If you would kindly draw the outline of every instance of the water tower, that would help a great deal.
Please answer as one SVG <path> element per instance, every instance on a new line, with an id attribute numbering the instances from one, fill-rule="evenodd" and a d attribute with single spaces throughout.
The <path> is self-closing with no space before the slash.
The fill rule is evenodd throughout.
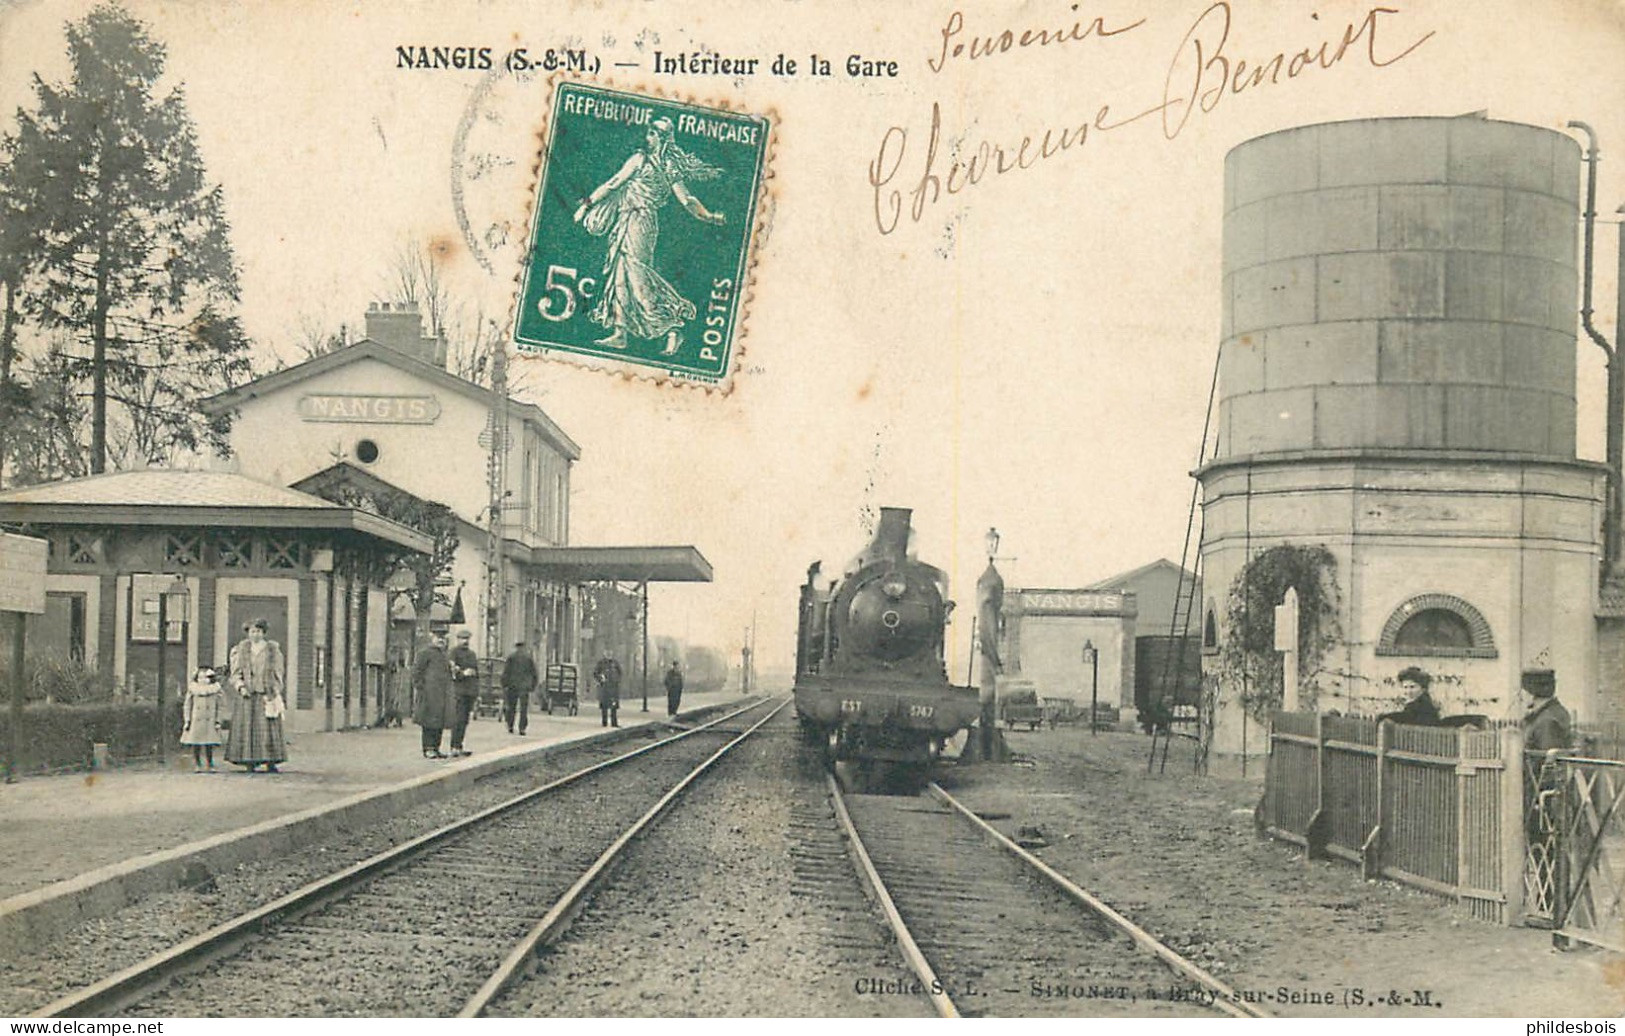
<path id="1" fill-rule="evenodd" d="M 1202 466 L 1205 677 L 1220 682 L 1214 746 L 1222 752 L 1241 749 L 1243 677 L 1225 658 L 1225 639 L 1240 634 L 1231 594 L 1246 567 L 1274 547 L 1325 550 L 1329 609 L 1305 633 L 1331 645 L 1311 657 L 1305 683 L 1319 708 L 1373 715 L 1397 700 L 1396 672 L 1418 664 L 1435 674 L 1434 695 L 1447 713 L 1512 714 L 1522 667 L 1539 663 L 1558 670 L 1561 696 L 1582 719 L 1596 714 L 1595 611 L 1605 468 L 1575 458 L 1575 407 L 1580 149 L 1564 132 L 1476 117 L 1360 120 L 1298 127 L 1250 140 L 1228 153 L 1225 174 L 1222 346 L 1215 450 Z M 1244 608 L 1241 625 L 1252 631 L 1259 618 Z M 1249 752 L 1265 748 L 1255 730 Z"/>

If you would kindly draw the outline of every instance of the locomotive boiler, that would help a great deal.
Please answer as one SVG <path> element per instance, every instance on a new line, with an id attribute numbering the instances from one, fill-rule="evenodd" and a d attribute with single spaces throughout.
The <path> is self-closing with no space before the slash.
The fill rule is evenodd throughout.
<path id="1" fill-rule="evenodd" d="M 838 580 L 826 583 L 815 561 L 801 590 L 794 703 L 804 733 L 827 746 L 831 759 L 923 764 L 938 757 L 947 738 L 971 725 L 980 715 L 977 689 L 951 685 L 944 660 L 945 630 L 950 610 L 945 572 L 917 560 L 909 549 L 911 510 L 883 507 L 873 541 L 849 564 Z"/>

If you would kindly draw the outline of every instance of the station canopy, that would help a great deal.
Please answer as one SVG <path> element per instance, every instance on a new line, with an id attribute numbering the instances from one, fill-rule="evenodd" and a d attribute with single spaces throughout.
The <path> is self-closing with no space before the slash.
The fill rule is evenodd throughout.
<path id="1" fill-rule="evenodd" d="M 713 577 L 712 566 L 694 546 L 571 546 L 525 547 L 510 542 L 509 550 L 516 561 L 525 561 L 541 575 L 573 583 L 594 582 L 710 582 Z"/>

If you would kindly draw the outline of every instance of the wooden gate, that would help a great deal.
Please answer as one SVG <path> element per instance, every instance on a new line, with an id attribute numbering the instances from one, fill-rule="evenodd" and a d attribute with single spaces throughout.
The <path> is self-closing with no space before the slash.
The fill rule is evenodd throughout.
<path id="1" fill-rule="evenodd" d="M 1555 859 L 1554 864 L 1554 917 L 1558 936 L 1625 953 L 1625 814 L 1621 814 L 1625 796 L 1625 761 L 1565 757 L 1555 761 L 1557 774 Z"/>

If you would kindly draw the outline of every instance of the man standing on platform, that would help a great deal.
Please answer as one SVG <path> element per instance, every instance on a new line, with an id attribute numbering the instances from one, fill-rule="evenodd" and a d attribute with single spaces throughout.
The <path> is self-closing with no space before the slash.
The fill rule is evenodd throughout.
<path id="1" fill-rule="evenodd" d="M 446 758 L 440 747 L 443 731 L 454 711 L 451 699 L 451 670 L 445 651 L 446 641 L 444 632 L 436 630 L 430 634 L 430 644 L 418 652 L 412 668 L 412 682 L 416 692 L 416 702 L 412 718 L 422 729 L 422 753 L 425 758 L 436 759 Z"/>
<path id="2" fill-rule="evenodd" d="M 504 694 L 504 720 L 509 733 L 515 733 L 515 717 L 516 705 L 518 712 L 518 733 L 525 736 L 528 726 L 528 711 L 530 698 L 538 682 L 537 669 L 524 641 L 519 640 L 505 662 L 502 679 Z"/>
<path id="3" fill-rule="evenodd" d="M 618 709 L 620 697 L 620 684 L 622 676 L 622 667 L 614 657 L 611 649 L 605 648 L 599 661 L 592 672 L 597 687 L 598 701 L 601 712 L 601 726 L 618 727 Z"/>
<path id="4" fill-rule="evenodd" d="M 685 682 L 680 668 L 679 661 L 674 659 L 664 677 L 663 683 L 667 694 L 668 716 L 675 716 L 679 709 L 681 697 Z"/>
<path id="5" fill-rule="evenodd" d="M 454 757 L 466 756 L 471 754 L 464 746 L 465 733 L 479 693 L 479 660 L 470 647 L 471 631 L 461 630 L 457 635 L 457 645 L 452 651 L 450 658 L 455 702 L 455 716 L 451 736 L 450 754 Z"/>

